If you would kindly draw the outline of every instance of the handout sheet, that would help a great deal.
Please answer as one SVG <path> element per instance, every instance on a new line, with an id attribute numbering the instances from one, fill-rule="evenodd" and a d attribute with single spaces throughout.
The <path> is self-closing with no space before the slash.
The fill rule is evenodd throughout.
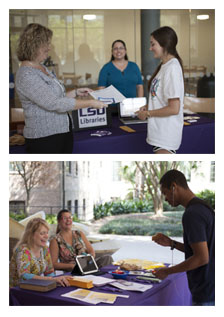
<path id="1" fill-rule="evenodd" d="M 75 299 L 86 302 L 86 303 L 97 304 L 101 302 L 112 304 L 114 303 L 118 295 L 105 293 L 100 292 L 96 292 L 83 289 L 77 289 L 77 290 L 66 293 L 61 295 L 61 296 Z"/>
<path id="2" fill-rule="evenodd" d="M 111 283 L 108 283 L 114 286 L 112 287 L 116 287 L 123 290 L 131 291 L 135 291 L 144 292 L 149 289 L 153 287 L 153 285 L 146 285 L 129 281 L 124 280 L 120 279 L 115 282 Z"/>
<path id="3" fill-rule="evenodd" d="M 88 276 L 79 276 L 80 279 L 86 279 L 91 280 L 94 286 L 103 286 L 109 283 L 114 281 L 114 279 L 104 277 L 100 276 L 90 275 L 86 275 Z"/>
<path id="4" fill-rule="evenodd" d="M 110 85 L 110 86 L 103 89 L 98 90 L 90 92 L 90 94 L 93 98 L 101 101 L 105 103 L 106 104 L 118 103 L 123 101 L 123 100 L 127 98 L 121 94 L 113 85 Z"/>

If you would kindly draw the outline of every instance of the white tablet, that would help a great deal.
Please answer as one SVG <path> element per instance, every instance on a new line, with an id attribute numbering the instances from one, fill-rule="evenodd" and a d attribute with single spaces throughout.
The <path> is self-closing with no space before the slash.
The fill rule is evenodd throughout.
<path id="1" fill-rule="evenodd" d="M 128 98 L 123 100 L 120 104 L 120 116 L 123 117 L 134 117 L 136 116 L 135 112 L 139 110 L 140 108 L 141 107 L 146 105 L 147 101 L 145 97 L 137 97 L 135 98 Z"/>
<path id="2" fill-rule="evenodd" d="M 93 256 L 89 254 L 87 255 L 82 255 L 76 256 L 76 264 L 71 273 L 72 274 L 79 274 L 84 275 L 94 273 L 99 271 L 99 269 L 97 265 Z"/>

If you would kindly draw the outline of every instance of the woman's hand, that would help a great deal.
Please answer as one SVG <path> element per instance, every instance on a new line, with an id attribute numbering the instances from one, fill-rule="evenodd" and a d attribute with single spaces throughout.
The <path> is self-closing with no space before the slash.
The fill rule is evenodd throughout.
<path id="1" fill-rule="evenodd" d="M 75 108 L 75 110 L 85 108 L 92 108 L 99 109 L 108 107 L 109 106 L 101 101 L 93 99 L 83 100 L 76 99 Z"/>
<path id="2" fill-rule="evenodd" d="M 141 110 L 140 108 L 140 110 L 136 112 L 136 114 L 140 120 L 146 120 L 148 117 L 148 111 L 146 110 Z"/>
<path id="3" fill-rule="evenodd" d="M 90 92 L 94 91 L 93 90 L 89 88 L 78 88 L 76 91 L 77 96 L 88 96 Z"/>
<path id="4" fill-rule="evenodd" d="M 141 106 L 139 110 L 134 113 L 138 116 L 138 118 L 141 120 L 146 120 L 148 117 L 148 112 L 147 105 L 146 105 L 142 107 Z"/>
<path id="5" fill-rule="evenodd" d="M 67 278 L 65 277 L 67 276 L 56 276 L 55 278 L 54 276 L 54 281 L 55 279 L 57 283 L 64 287 L 69 286 L 70 286 L 70 284 Z"/>
<path id="6" fill-rule="evenodd" d="M 78 96 L 85 97 L 89 96 L 89 93 L 93 91 L 92 89 L 88 88 L 77 88 L 79 89 L 74 89 L 66 93 L 66 97 L 73 98 L 77 97 Z"/>
<path id="7" fill-rule="evenodd" d="M 97 109 L 100 109 L 105 107 L 106 108 L 109 106 L 101 101 L 93 99 L 94 100 L 88 100 L 89 105 L 87 106 L 90 107 Z"/>
<path id="8" fill-rule="evenodd" d="M 140 107 L 139 111 L 147 111 L 148 109 L 147 105 Z"/>
<path id="9" fill-rule="evenodd" d="M 78 90 L 74 89 L 68 92 L 66 92 L 66 97 L 73 98 L 75 98 L 77 95 L 76 91 Z"/>

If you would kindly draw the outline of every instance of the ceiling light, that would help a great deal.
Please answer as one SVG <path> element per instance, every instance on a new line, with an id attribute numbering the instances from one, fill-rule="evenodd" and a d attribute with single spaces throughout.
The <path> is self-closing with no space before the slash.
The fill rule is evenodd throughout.
<path id="1" fill-rule="evenodd" d="M 197 19 L 200 20 L 205 20 L 209 19 L 209 15 L 197 15 Z"/>
<path id="2" fill-rule="evenodd" d="M 83 19 L 86 20 L 95 20 L 96 19 L 96 15 L 90 14 L 85 14 L 87 15 L 83 15 Z"/>

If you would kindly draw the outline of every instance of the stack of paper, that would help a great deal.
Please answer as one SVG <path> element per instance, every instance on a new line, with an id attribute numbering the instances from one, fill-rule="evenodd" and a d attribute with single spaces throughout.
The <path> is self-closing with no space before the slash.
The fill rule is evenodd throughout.
<path id="1" fill-rule="evenodd" d="M 84 279 L 88 278 L 88 280 L 91 280 L 94 286 L 98 286 L 97 287 L 106 285 L 107 284 L 114 281 L 114 279 L 102 277 L 103 276 L 88 275 L 86 276 L 79 276 L 79 279 Z"/>
<path id="2" fill-rule="evenodd" d="M 95 292 L 87 290 L 81 289 L 77 289 L 77 290 L 69 292 L 65 294 L 61 295 L 61 296 L 75 299 L 86 302 L 86 303 L 97 304 L 101 302 L 112 304 L 114 303 L 118 295 L 112 294 L 103 293 L 99 292 Z"/>
<path id="3" fill-rule="evenodd" d="M 120 260 L 112 264 L 121 266 L 122 269 L 122 264 L 126 263 L 129 264 L 134 264 L 142 268 L 143 269 L 147 270 L 159 267 L 163 267 L 166 266 L 162 263 L 157 262 L 153 261 L 144 260 L 140 259 L 123 259 L 125 260 Z"/>
<path id="4" fill-rule="evenodd" d="M 114 287 L 116 287 L 123 290 L 131 291 L 135 291 L 144 292 L 149 289 L 153 287 L 152 285 L 146 285 L 139 283 L 132 282 L 124 280 L 117 280 L 116 282 L 110 283 Z"/>
<path id="5" fill-rule="evenodd" d="M 106 104 L 118 103 L 124 100 L 126 98 L 112 85 L 110 85 L 110 86 L 104 89 L 98 90 L 91 92 L 90 93 L 90 94 L 93 98 L 101 101 L 105 103 Z"/>

